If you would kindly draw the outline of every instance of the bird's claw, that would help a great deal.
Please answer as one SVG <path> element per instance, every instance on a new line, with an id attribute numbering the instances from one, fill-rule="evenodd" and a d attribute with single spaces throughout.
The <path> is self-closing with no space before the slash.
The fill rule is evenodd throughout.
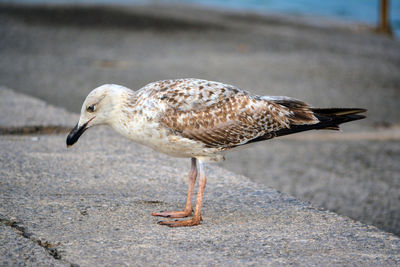
<path id="1" fill-rule="evenodd" d="M 150 215 L 155 216 L 157 216 L 169 218 L 182 218 L 187 217 L 192 215 L 192 211 L 162 211 L 158 212 L 154 212 Z"/>
<path id="2" fill-rule="evenodd" d="M 183 220 L 163 221 L 159 221 L 158 224 L 163 225 L 165 225 L 171 227 L 177 227 L 194 226 L 199 225 L 201 224 L 201 220 L 198 220 L 193 218 L 188 220 Z"/>

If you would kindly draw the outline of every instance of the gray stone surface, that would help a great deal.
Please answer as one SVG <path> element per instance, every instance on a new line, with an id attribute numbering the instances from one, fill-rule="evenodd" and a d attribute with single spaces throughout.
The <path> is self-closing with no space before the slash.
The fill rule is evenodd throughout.
<path id="1" fill-rule="evenodd" d="M 73 127 L 73 123 L 80 117 L 75 114 L 72 114 L 61 107 L 57 108 L 41 100 L 21 94 L 7 88 L 0 86 L 0 127 L 3 128 L 26 127 L 37 126 L 48 126 Z"/>
<path id="2" fill-rule="evenodd" d="M 23 237 L 17 232 L 12 228 L 6 225 L 2 221 L 0 224 L 0 265 L 3 266 L 71 266 L 63 262 L 55 259 L 42 247 L 33 242 L 28 239 Z"/>
<path id="3" fill-rule="evenodd" d="M 0 213 L 1 225 L 0 260 L 7 265 L 59 265 L 82 266 L 179 265 L 222 265 L 226 266 L 259 265 L 368 265 L 391 266 L 400 264 L 400 238 L 371 226 L 366 225 L 328 211 L 319 210 L 288 195 L 255 183 L 245 177 L 230 172 L 214 165 L 207 166 L 208 181 L 203 210 L 203 224 L 197 227 L 173 229 L 155 224 L 159 219 L 149 215 L 153 211 L 182 208 L 185 200 L 189 160 L 168 157 L 122 138 L 110 129 L 98 127 L 88 130 L 74 147 L 68 150 L 65 146 L 65 135 L 42 135 L 38 137 L 13 135 L 0 135 Z"/>
<path id="4" fill-rule="evenodd" d="M 361 221 L 400 235 L 400 144 L 398 136 L 391 131 L 392 135 L 381 132 L 383 136 L 390 139 L 362 139 L 363 134 L 359 134 L 359 138 L 355 139 L 345 133 L 328 134 L 328 138 L 320 138 L 326 135 L 322 132 L 316 132 L 308 134 L 313 139 L 285 138 L 268 141 L 252 147 L 251 151 L 245 150 L 229 153 L 226 161 L 219 165 L 223 167 L 251 178 L 255 182 L 264 184 L 313 203 L 314 205 L 325 208 Z M 336 134 L 339 139 L 334 139 Z"/>
<path id="5" fill-rule="evenodd" d="M 400 263 L 400 238 L 327 211 L 320 211 L 287 195 L 254 183 L 248 179 L 215 166 L 207 166 L 208 180 L 204 208 L 203 223 L 200 227 L 173 229 L 155 224 L 160 219 L 150 216 L 151 211 L 182 208 L 185 200 L 186 178 L 190 161 L 170 158 L 134 144 L 105 129 L 90 129 L 76 146 L 68 151 L 65 146 L 65 136 L 43 136 L 36 141 L 28 137 L 12 136 L 0 136 L 0 148 L 2 152 L 0 173 L 2 183 L 0 195 L 0 213 L 7 218 L 14 218 L 30 232 L 34 238 L 54 244 L 63 261 L 83 266 L 114 265 L 186 265 L 191 264 L 210 265 L 264 265 L 287 264 L 314 265 L 343 264 L 392 266 Z"/>

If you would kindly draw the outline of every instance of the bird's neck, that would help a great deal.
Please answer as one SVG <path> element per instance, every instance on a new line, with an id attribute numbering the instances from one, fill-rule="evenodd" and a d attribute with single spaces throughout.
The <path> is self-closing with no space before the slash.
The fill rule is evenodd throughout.
<path id="1" fill-rule="evenodd" d="M 133 139 L 135 130 L 137 124 L 140 119 L 140 115 L 138 111 L 137 103 L 137 99 L 136 92 L 135 92 L 127 88 L 119 94 L 119 98 L 117 103 L 115 103 L 114 115 L 113 116 L 114 120 L 110 121 L 110 125 L 118 132 L 124 136 Z"/>

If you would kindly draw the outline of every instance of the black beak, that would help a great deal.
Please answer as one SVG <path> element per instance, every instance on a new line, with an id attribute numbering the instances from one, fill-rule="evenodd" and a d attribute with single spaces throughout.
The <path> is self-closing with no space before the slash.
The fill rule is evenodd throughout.
<path id="1" fill-rule="evenodd" d="M 80 136 L 84 133 L 87 128 L 86 127 L 88 123 L 88 122 L 82 125 L 82 126 L 78 128 L 78 124 L 71 130 L 67 137 L 66 141 L 67 147 L 69 147 L 75 144 L 78 140 Z"/>

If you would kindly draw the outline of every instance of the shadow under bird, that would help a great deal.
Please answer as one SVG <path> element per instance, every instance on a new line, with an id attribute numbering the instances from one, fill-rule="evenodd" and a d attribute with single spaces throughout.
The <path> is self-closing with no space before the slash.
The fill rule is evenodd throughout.
<path id="1" fill-rule="evenodd" d="M 87 129 L 93 126 L 105 124 L 110 126 L 122 135 L 138 143 L 148 146 L 157 151 L 176 157 L 191 158 L 191 168 L 189 174 L 189 183 L 185 208 L 181 211 L 167 211 L 151 213 L 155 216 L 181 218 L 191 216 L 193 211 L 192 201 L 196 178 L 199 177 L 198 190 L 194 215 L 191 219 L 159 221 L 159 224 L 174 227 L 200 225 L 202 201 L 206 183 L 206 176 L 204 166 L 206 162 L 223 160 L 226 152 L 232 148 L 285 135 L 316 129 L 326 129 L 339 130 L 339 124 L 365 118 L 362 114 L 366 109 L 354 108 L 314 108 L 299 100 L 283 96 L 260 96 L 251 94 L 234 86 L 217 82 L 198 79 L 176 79 L 159 81 L 151 83 L 136 91 L 131 90 L 120 85 L 106 84 L 99 87 L 90 92 L 83 104 L 79 121 L 67 136 L 67 146 L 72 146 Z"/>

